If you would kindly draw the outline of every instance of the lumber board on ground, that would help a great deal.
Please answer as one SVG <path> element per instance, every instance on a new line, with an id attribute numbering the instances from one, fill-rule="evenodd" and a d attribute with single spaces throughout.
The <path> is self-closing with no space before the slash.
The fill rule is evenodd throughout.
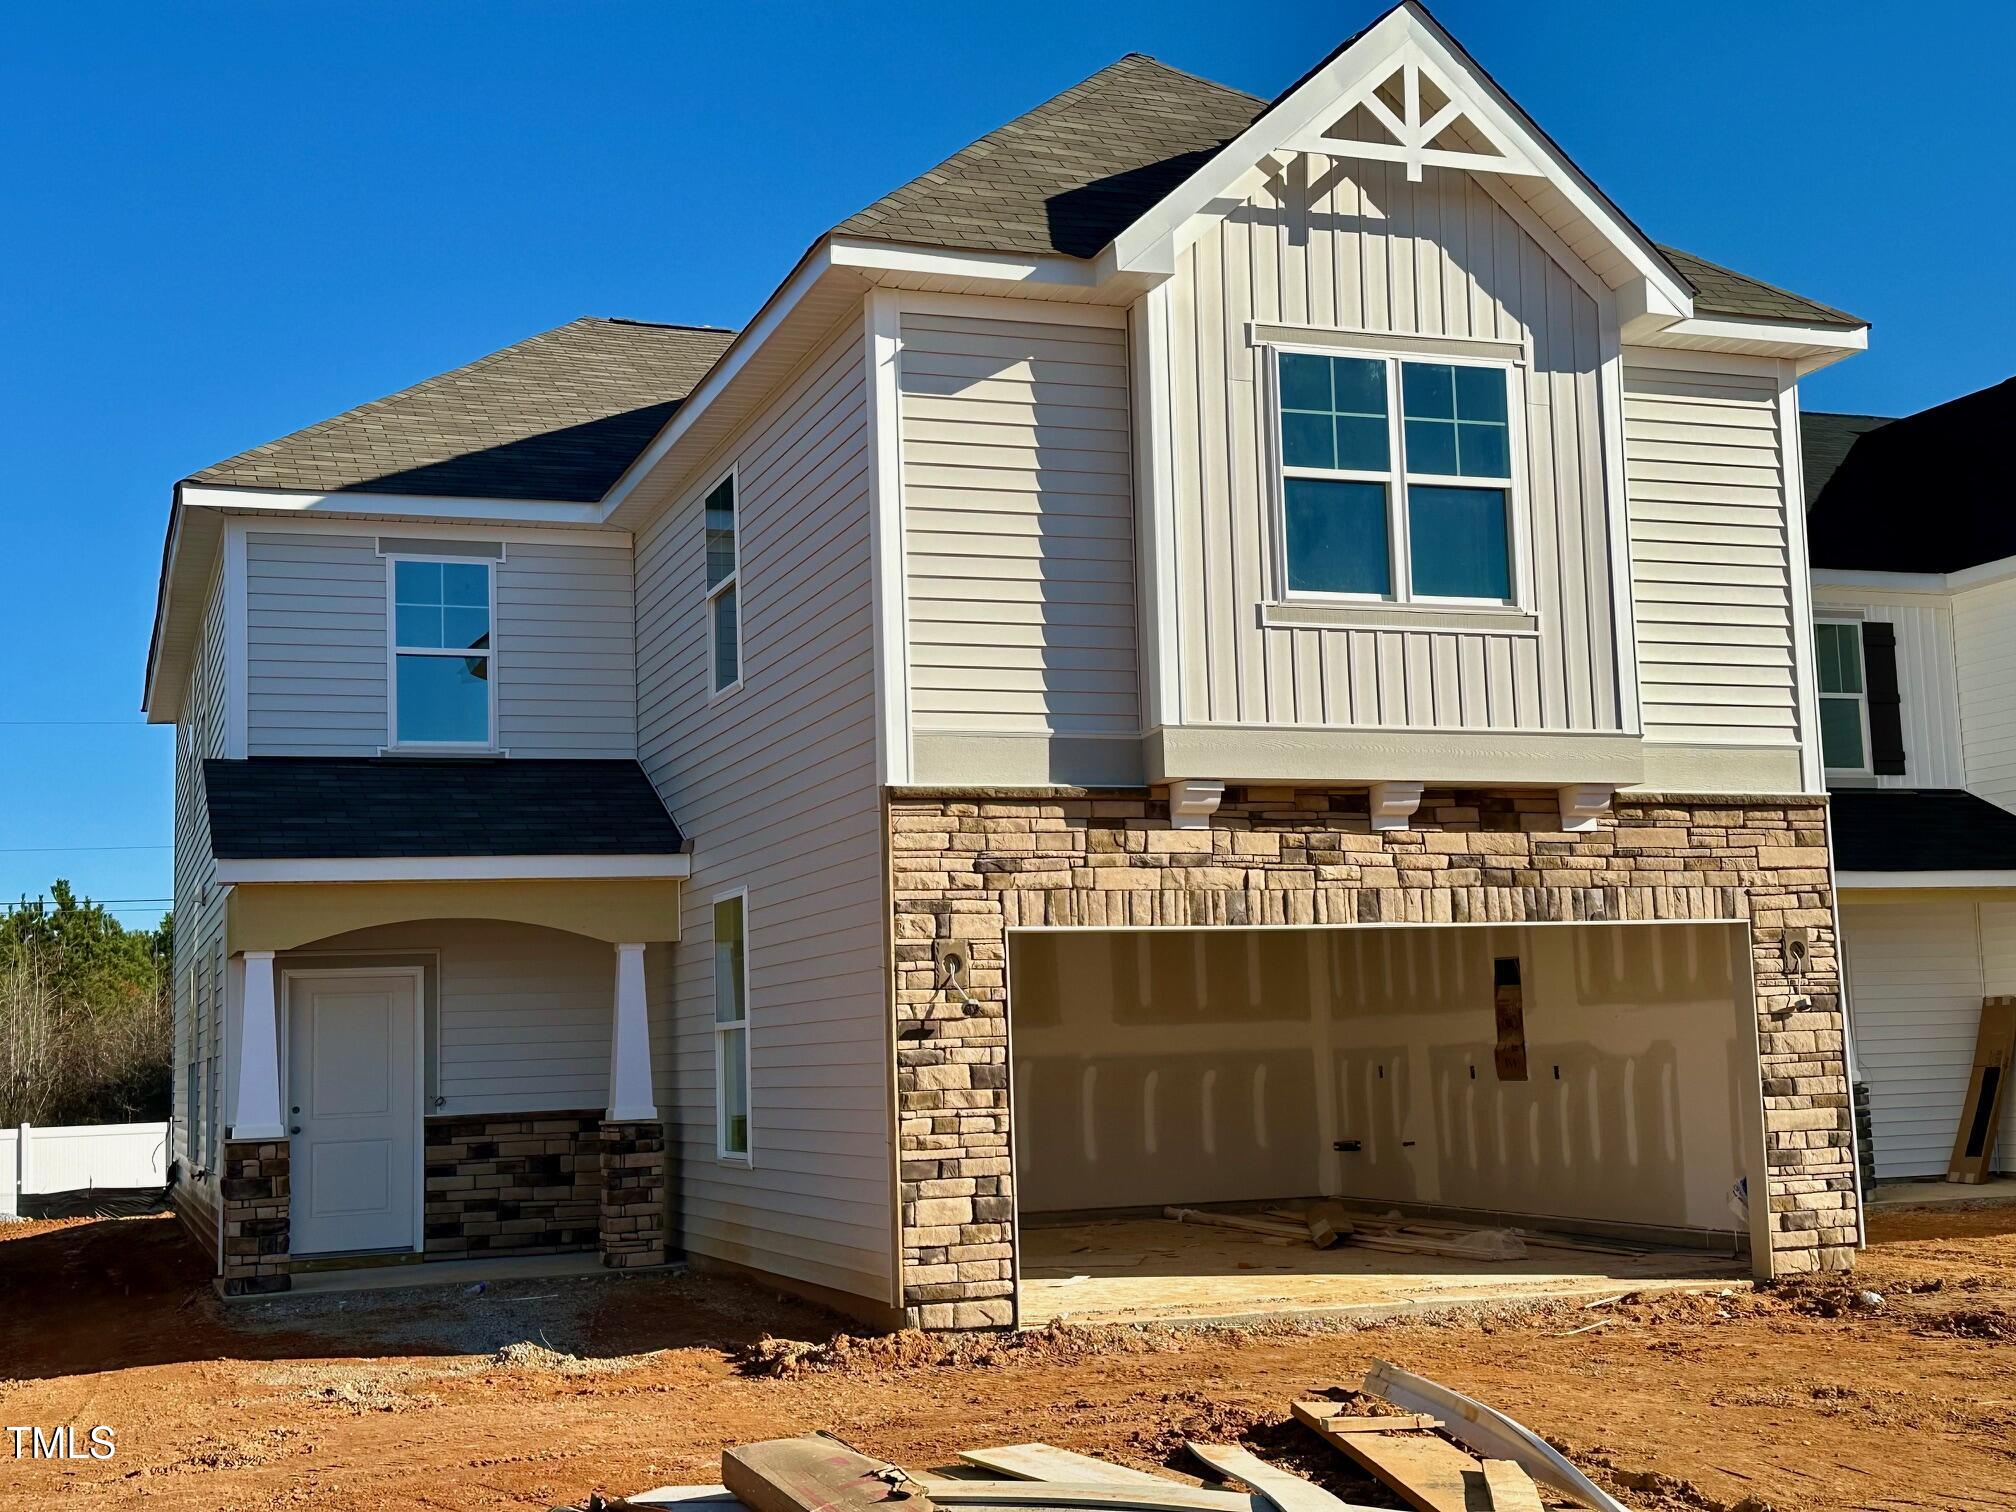
<path id="1" fill-rule="evenodd" d="M 624 1499 L 634 1505 L 657 1506 L 692 1505 L 732 1508 L 741 1505 L 734 1496 L 722 1485 L 696 1485 L 692 1486 L 663 1486 L 635 1494 Z"/>
<path id="2" fill-rule="evenodd" d="M 1339 1432 L 1382 1432 L 1440 1429 L 1444 1424 L 1432 1415 L 1416 1414 L 1401 1414 L 1377 1416 L 1365 1416 L 1348 1413 L 1342 1403 L 1316 1400 L 1293 1403 L 1296 1417 L 1306 1423 L 1313 1419 L 1320 1419 L 1326 1427 Z"/>
<path id="3" fill-rule="evenodd" d="M 753 1512 L 866 1512 L 885 1503 L 890 1488 L 879 1476 L 889 1468 L 886 1463 L 854 1452 L 835 1439 L 813 1435 L 764 1441 L 725 1450 L 722 1455 L 723 1487 Z M 915 1494 L 903 1503 L 904 1512 L 930 1512 L 930 1502 Z"/>
<path id="4" fill-rule="evenodd" d="M 2016 1065 L 2016 997 L 1992 996 L 1984 999 L 1977 1031 L 1977 1042 L 1946 1178 L 1947 1182 L 1969 1184 L 1984 1182 L 1996 1152 L 2001 1111 Z"/>
<path id="5" fill-rule="evenodd" d="M 1034 1443 L 960 1451 L 959 1460 L 1009 1479 L 1039 1481 L 1113 1482 L 1119 1484 L 1147 1484 L 1158 1488 L 1175 1484 L 1163 1477 L 1043 1443 Z"/>
<path id="6" fill-rule="evenodd" d="M 1483 1462 L 1483 1474 L 1492 1512 L 1546 1512 L 1533 1479 L 1515 1461 L 1487 1458 Z"/>
<path id="7" fill-rule="evenodd" d="M 1191 1454 L 1213 1470 L 1241 1481 L 1263 1496 L 1279 1512 L 1361 1512 L 1357 1504 L 1348 1503 L 1298 1475 L 1273 1465 L 1239 1446 L 1191 1442 L 1186 1446 Z"/>
<path id="8" fill-rule="evenodd" d="M 1397 1406 L 1419 1412 L 1434 1412 L 1445 1418 L 1447 1433 L 1483 1457 L 1514 1461 L 1536 1481 L 1565 1492 L 1600 1512 L 1629 1512 L 1589 1479 L 1574 1464 L 1518 1421 L 1474 1399 L 1384 1361 L 1376 1361 L 1364 1380 L 1364 1390 Z"/>
<path id="9" fill-rule="evenodd" d="M 1171 1206 L 1164 1209 L 1164 1216 L 1174 1221 L 1219 1227 L 1269 1236 L 1313 1242 L 1307 1223 L 1271 1218 L 1212 1212 L 1190 1208 Z"/>
<path id="10" fill-rule="evenodd" d="M 1426 1433 L 1336 1432 L 1326 1418 L 1304 1414 L 1299 1403 L 1294 1408 L 1296 1417 L 1330 1444 L 1378 1478 L 1418 1512 L 1485 1512 L 1483 1483 L 1476 1458 L 1444 1439 Z"/>
<path id="11" fill-rule="evenodd" d="M 1087 1508 L 1095 1512 L 1272 1512 L 1263 1498 L 1246 1494 L 1218 1490 L 1155 1478 L 1155 1484 L 1122 1483 L 1106 1480 L 1046 1481 L 991 1481 L 921 1478 L 913 1484 L 933 1503 L 940 1506 Z"/>

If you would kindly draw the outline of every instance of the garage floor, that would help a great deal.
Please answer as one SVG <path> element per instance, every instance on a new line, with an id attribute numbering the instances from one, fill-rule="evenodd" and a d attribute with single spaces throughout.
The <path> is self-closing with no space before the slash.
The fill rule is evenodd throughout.
<path id="1" fill-rule="evenodd" d="M 1022 1230 L 1021 1321 L 1028 1327 L 1056 1320 L 1116 1323 L 1248 1319 L 1291 1313 L 1388 1315 L 1440 1307 L 1615 1295 L 1626 1290 L 1712 1287 L 1749 1280 L 1748 1258 L 1693 1250 L 1627 1256 L 1532 1248 L 1523 1260 L 1491 1261 L 1397 1254 L 1342 1243 L 1328 1250 L 1222 1229 L 1155 1218 L 1123 1218 L 1050 1226 L 1032 1223 Z"/>

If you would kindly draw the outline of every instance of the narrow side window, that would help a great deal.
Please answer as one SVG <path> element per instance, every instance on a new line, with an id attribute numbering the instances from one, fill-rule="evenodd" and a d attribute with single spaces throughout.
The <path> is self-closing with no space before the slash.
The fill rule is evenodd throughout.
<path id="1" fill-rule="evenodd" d="M 704 516 L 707 599 L 711 669 L 710 686 L 712 695 L 720 695 L 739 685 L 742 676 L 739 592 L 739 526 L 735 475 L 732 471 L 705 497 Z"/>
<path id="2" fill-rule="evenodd" d="M 1865 775 L 1870 772 L 1866 688 L 1863 665 L 1860 623 L 1852 621 L 1820 621 L 1814 626 L 1821 740 L 1824 769 L 1835 774 Z"/>
<path id="3" fill-rule="evenodd" d="M 713 905 L 713 960 L 715 999 L 715 1057 L 717 1100 L 717 1155 L 724 1160 L 748 1161 L 750 1152 L 749 1063 L 746 951 L 746 893 L 737 893 L 718 898 Z"/>

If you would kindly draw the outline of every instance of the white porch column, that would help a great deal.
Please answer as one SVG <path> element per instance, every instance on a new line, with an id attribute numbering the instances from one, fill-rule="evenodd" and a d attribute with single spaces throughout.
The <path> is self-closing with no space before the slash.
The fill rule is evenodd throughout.
<path id="1" fill-rule="evenodd" d="M 250 951 L 243 953 L 244 981 L 240 999 L 235 1115 L 230 1137 L 234 1139 L 278 1139 L 287 1136 L 281 1108 L 274 960 L 272 951 Z"/>
<path id="2" fill-rule="evenodd" d="M 654 1102 L 644 962 L 644 944 L 616 944 L 617 961 L 608 1116 L 611 1121 L 651 1121 L 659 1116 Z"/>

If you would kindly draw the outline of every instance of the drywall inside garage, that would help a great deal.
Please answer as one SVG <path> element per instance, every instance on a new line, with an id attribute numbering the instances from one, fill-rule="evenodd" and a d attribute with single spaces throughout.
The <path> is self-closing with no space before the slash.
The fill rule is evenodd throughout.
<path id="1" fill-rule="evenodd" d="M 1746 936 L 1741 926 L 1688 924 L 1164 931 L 1028 931 L 1010 935 L 1010 1022 L 1019 1206 L 1026 1213 L 1325 1195 L 1721 1230 L 1735 1226 L 1726 1199 L 1756 1141 L 1757 1077 Z M 1493 961 L 1519 961 L 1528 1079 L 1499 1077 Z"/>

